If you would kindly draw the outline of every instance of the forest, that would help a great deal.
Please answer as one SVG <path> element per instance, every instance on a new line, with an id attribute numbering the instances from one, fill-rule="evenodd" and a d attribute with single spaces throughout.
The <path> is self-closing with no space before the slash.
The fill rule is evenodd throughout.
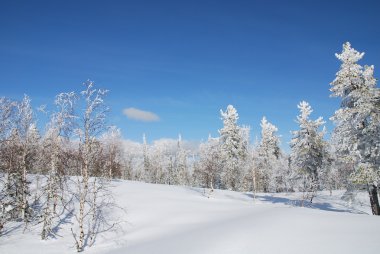
<path id="1" fill-rule="evenodd" d="M 299 207 L 312 204 L 319 191 L 351 190 L 363 190 L 367 191 L 373 215 L 380 215 L 378 196 L 378 187 L 380 167 L 380 93 L 374 73 L 374 65 L 363 66 L 358 63 L 365 54 L 355 50 L 348 41 L 336 56 L 341 65 L 330 85 L 331 96 L 340 99 L 340 108 L 328 119 L 312 115 L 313 108 L 306 100 L 298 103 L 299 115 L 295 117 L 299 128 L 291 132 L 290 154 L 282 150 L 278 128 L 265 117 L 260 121 L 261 133 L 259 141 L 252 142 L 250 127 L 239 124 L 239 113 L 232 104 L 219 111 L 223 127 L 218 130 L 219 136 L 210 137 L 195 148 L 190 149 L 179 134 L 177 142 L 148 142 L 144 134 L 141 143 L 126 142 L 117 126 L 110 125 L 108 121 L 107 90 L 98 89 L 93 81 L 85 81 L 80 91 L 64 92 L 57 95 L 51 107 L 38 107 L 35 111 L 27 94 L 21 99 L 0 97 L 0 237 L 12 233 L 11 222 L 20 222 L 26 228 L 36 224 L 41 224 L 40 239 L 49 240 L 59 233 L 59 226 L 68 210 L 73 216 L 71 234 L 76 249 L 79 253 L 93 244 L 98 234 L 111 230 L 119 225 L 117 219 L 108 219 L 106 210 L 123 208 L 114 199 L 112 192 L 112 182 L 121 179 L 157 184 L 187 186 L 203 188 L 207 196 L 211 197 L 216 189 L 252 193 L 253 198 L 259 193 L 300 193 Z M 36 111 L 48 118 L 45 128 L 37 128 Z M 325 121 L 333 121 L 335 127 L 331 136 L 326 139 Z"/>

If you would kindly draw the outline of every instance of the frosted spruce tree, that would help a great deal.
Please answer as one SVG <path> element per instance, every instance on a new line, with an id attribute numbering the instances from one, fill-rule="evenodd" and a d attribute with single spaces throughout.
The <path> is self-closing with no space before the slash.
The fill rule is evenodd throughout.
<path id="1" fill-rule="evenodd" d="M 260 124 L 261 128 L 261 140 L 257 149 L 257 157 L 255 162 L 257 166 L 258 171 L 260 177 L 261 188 L 264 192 L 275 191 L 279 189 L 276 182 L 276 178 L 279 177 L 281 151 L 279 146 L 280 142 L 279 138 L 276 133 L 278 130 L 278 128 L 269 122 L 263 117 Z"/>
<path id="2" fill-rule="evenodd" d="M 175 166 L 174 171 L 175 169 L 174 178 L 174 184 L 181 185 L 186 185 L 189 181 L 187 159 L 187 151 L 184 149 L 181 135 L 179 135 L 177 143 L 177 149 L 175 157 Z"/>
<path id="3" fill-rule="evenodd" d="M 331 97 L 341 97 L 341 106 L 330 119 L 333 120 L 336 126 L 333 133 L 332 140 L 335 149 L 340 158 L 339 162 L 344 171 L 343 174 L 347 180 L 349 176 L 354 170 L 355 165 L 359 159 L 358 146 L 358 138 L 356 126 L 352 123 L 355 121 L 355 107 L 357 96 L 354 96 L 355 92 L 363 83 L 362 76 L 363 68 L 357 62 L 362 59 L 365 53 L 361 53 L 352 48 L 349 42 L 348 42 L 343 45 L 343 50 L 341 54 L 334 54 L 342 63 L 340 69 L 337 73 L 335 78 L 331 85 L 330 91 L 332 92 Z"/>
<path id="4" fill-rule="evenodd" d="M 153 179 L 152 172 L 152 168 L 150 156 L 150 148 L 148 144 L 147 143 L 146 135 L 144 133 L 143 136 L 143 142 L 142 146 L 143 160 L 142 164 L 141 177 L 144 181 L 149 183 L 152 182 L 152 177 Z"/>
<path id="5" fill-rule="evenodd" d="M 243 169 L 245 165 L 244 161 L 246 160 L 248 148 L 246 143 L 244 139 L 244 133 L 242 133 L 242 129 L 237 124 L 238 118 L 238 114 L 236 110 L 232 105 L 229 105 L 224 113 L 221 109 L 221 118 L 223 122 L 223 128 L 219 130 L 220 138 L 220 146 L 223 165 L 223 169 L 221 173 L 221 179 L 223 187 L 230 190 L 239 190 L 241 187 L 242 179 L 244 175 Z"/>
<path id="6" fill-rule="evenodd" d="M 365 66 L 364 68 L 357 63 L 363 57 L 364 53 L 360 53 L 351 47 L 350 43 L 346 42 L 343 46 L 343 50 L 341 54 L 336 54 L 336 56 L 342 63 L 339 71 L 337 72 L 335 80 L 331 84 L 331 88 L 332 96 L 341 98 L 341 107 L 335 113 L 332 119 L 336 125 L 334 132 L 335 148 L 339 156 L 341 164 L 345 165 L 347 174 L 352 174 L 350 178 L 353 183 L 366 185 L 369 193 L 373 214 L 380 215 L 380 209 L 377 194 L 377 184 L 380 178 L 375 176 L 379 175 L 380 157 L 380 113 L 379 109 L 380 101 L 380 95 L 379 90 L 376 86 L 376 80 L 373 76 L 374 66 Z"/>
<path id="7" fill-rule="evenodd" d="M 300 114 L 297 118 L 297 122 L 299 125 L 299 130 L 291 132 L 293 136 L 290 143 L 291 149 L 291 161 L 293 169 L 298 173 L 299 188 L 304 194 L 303 200 L 309 199 L 311 203 L 319 187 L 319 179 L 322 169 L 326 152 L 326 143 L 323 139 L 325 132 L 324 130 L 319 131 L 320 128 L 324 123 L 322 116 L 315 120 L 308 119 L 313 110 L 307 102 L 303 101 L 298 106 Z"/>

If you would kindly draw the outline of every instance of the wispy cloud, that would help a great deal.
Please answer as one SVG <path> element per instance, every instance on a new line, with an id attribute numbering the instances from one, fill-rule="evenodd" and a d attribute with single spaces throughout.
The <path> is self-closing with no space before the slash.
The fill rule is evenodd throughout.
<path id="1" fill-rule="evenodd" d="M 139 109 L 131 107 L 123 110 L 123 114 L 127 116 L 129 119 L 138 120 L 136 121 L 152 122 L 159 121 L 160 119 L 158 115 L 152 112 L 146 111 Z"/>

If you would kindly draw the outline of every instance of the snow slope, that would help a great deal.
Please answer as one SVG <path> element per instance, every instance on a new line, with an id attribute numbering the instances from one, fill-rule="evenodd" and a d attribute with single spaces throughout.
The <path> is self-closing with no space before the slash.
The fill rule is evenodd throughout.
<path id="1" fill-rule="evenodd" d="M 126 215 L 120 210 L 113 211 L 112 217 L 124 216 L 127 223 L 121 224 L 122 230 L 104 233 L 98 237 L 94 246 L 85 251 L 89 253 L 130 253 L 134 254 L 163 253 L 277 253 L 364 253 L 377 251 L 380 247 L 378 232 L 380 225 L 380 218 L 367 214 L 370 212 L 365 193 L 361 193 L 355 202 L 348 203 L 340 198 L 344 192 L 336 191 L 332 197 L 322 191 L 311 207 L 302 208 L 295 205 L 301 194 L 259 194 L 255 202 L 251 194 L 216 190 L 209 199 L 203 189 L 173 186 L 157 185 L 126 181 L 116 181 L 114 191 L 117 203 L 127 210 Z M 39 240 L 39 226 L 34 226 L 23 235 L 21 227 L 15 229 L 0 239 L 0 253 L 71 253 L 76 252 L 70 231 L 70 216 L 61 226 L 56 239 L 45 241 Z"/>

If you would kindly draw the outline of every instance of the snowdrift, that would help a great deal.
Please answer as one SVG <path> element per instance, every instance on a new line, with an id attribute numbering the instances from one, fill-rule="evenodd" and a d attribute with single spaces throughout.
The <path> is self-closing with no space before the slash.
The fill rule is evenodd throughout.
<path id="1" fill-rule="evenodd" d="M 313 204 L 307 207 L 297 206 L 301 193 L 283 194 L 258 194 L 255 201 L 251 194 L 217 190 L 209 196 L 208 190 L 197 188 L 149 184 L 127 181 L 115 181 L 113 191 L 117 204 L 126 209 L 126 213 L 118 209 L 113 210 L 109 215 L 116 218 L 122 216 L 124 220 L 117 229 L 99 234 L 94 245 L 84 251 L 88 253 L 106 253 L 119 254 L 123 253 L 140 254 L 163 253 L 167 254 L 190 253 L 237 253 L 241 254 L 246 253 L 365 253 L 374 252 L 379 249 L 378 230 L 380 226 L 380 218 L 371 215 L 366 193 L 360 193 L 355 200 L 348 201 L 340 199 L 344 191 L 335 191 L 331 197 L 327 192 L 319 193 Z M 33 225 L 23 233 L 24 228 L 22 224 L 13 223 L 10 231 L 0 238 L 0 253 L 75 253 L 74 241 L 70 231 L 73 219 L 72 215 L 68 214 L 57 228 L 57 238 L 44 241 L 39 239 L 40 225 Z"/>

